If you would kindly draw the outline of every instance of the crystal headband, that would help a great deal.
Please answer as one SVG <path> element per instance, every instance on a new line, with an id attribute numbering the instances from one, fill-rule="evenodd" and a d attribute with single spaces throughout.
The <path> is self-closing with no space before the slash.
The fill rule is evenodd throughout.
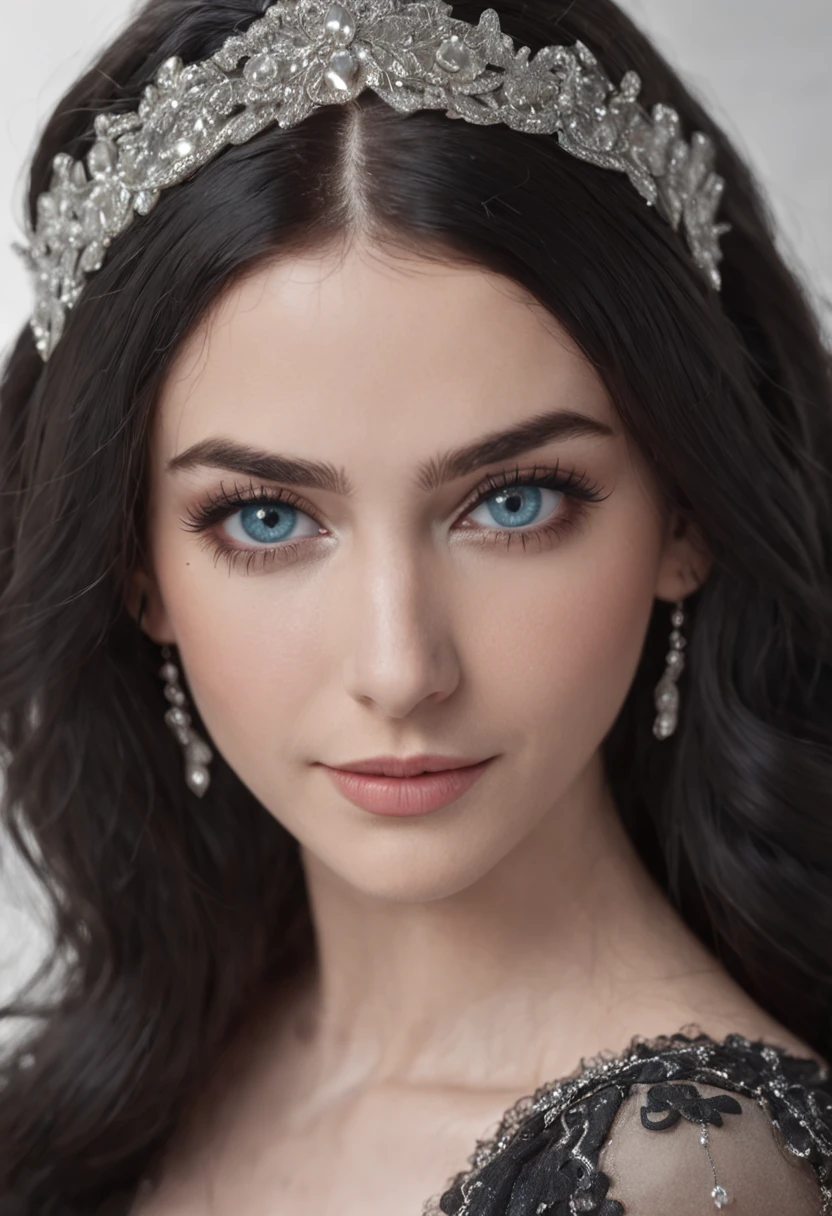
<path id="1" fill-rule="evenodd" d="M 35 229 L 27 216 L 28 247 L 15 245 L 34 275 L 36 301 L 31 324 L 39 354 L 47 361 L 62 334 L 68 310 L 77 302 L 88 276 L 102 266 L 111 241 L 154 207 L 162 189 L 186 180 L 229 145 L 245 143 L 276 121 L 283 129 L 295 125 L 319 106 L 350 101 L 368 87 L 400 113 L 434 108 L 477 125 L 503 123 L 518 131 L 557 135 L 561 148 L 597 166 L 624 172 L 641 195 L 677 230 L 683 220 L 687 243 L 697 266 L 716 290 L 721 288 L 719 239 L 732 225 L 714 222 L 725 183 L 713 170 L 715 148 L 709 136 L 696 131 L 688 145 L 680 136 L 680 117 L 670 106 L 655 104 L 651 117 L 637 101 L 642 82 L 635 71 L 626 72 L 617 91 L 585 45 L 543 47 L 532 59 L 528 46 L 515 51 L 512 37 L 501 32 L 497 11 L 486 8 L 476 26 L 450 17 L 452 5 L 441 0 L 352 0 L 350 7 L 324 0 L 278 0 L 242 34 L 230 36 L 211 58 L 185 66 L 177 56 L 162 64 L 135 112 L 97 115 L 94 125 L 96 140 L 83 163 L 62 152 L 53 158 L 51 187 L 37 198 Z"/>

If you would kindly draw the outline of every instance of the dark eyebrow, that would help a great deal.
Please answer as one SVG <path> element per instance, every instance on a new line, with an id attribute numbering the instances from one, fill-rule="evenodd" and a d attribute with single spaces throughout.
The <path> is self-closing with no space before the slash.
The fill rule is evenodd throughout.
<path id="1" fill-rule="evenodd" d="M 494 432 L 452 451 L 429 459 L 418 466 L 415 481 L 416 487 L 429 492 L 449 482 L 469 474 L 486 465 L 515 458 L 553 441 L 587 435 L 609 437 L 617 434 L 613 428 L 600 420 L 569 410 L 558 410 L 534 416 L 505 430 Z M 170 473 L 202 466 L 237 472 L 253 478 L 324 491 L 347 497 L 354 495 L 354 489 L 345 469 L 323 462 L 299 459 L 265 451 L 227 439 L 217 437 L 201 440 L 169 460 L 166 467 Z"/>

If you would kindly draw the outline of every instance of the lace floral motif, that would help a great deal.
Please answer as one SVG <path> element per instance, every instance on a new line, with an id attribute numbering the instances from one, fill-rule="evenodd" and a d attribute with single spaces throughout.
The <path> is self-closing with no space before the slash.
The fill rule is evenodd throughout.
<path id="1" fill-rule="evenodd" d="M 671 1127 L 683 1117 L 692 1122 L 709 1123 L 722 1126 L 722 1112 L 742 1114 L 742 1108 L 738 1101 L 727 1095 L 719 1095 L 709 1098 L 702 1096 L 694 1085 L 686 1083 L 654 1084 L 647 1093 L 648 1103 L 641 1108 L 641 1120 L 644 1127 L 654 1131 Z M 659 1120 L 649 1119 L 650 1112 L 669 1111 L 665 1117 Z"/>
<path id="2" fill-rule="evenodd" d="M 702 1125 L 701 1139 L 709 1158 L 708 1125 L 722 1127 L 724 1114 L 742 1114 L 742 1105 L 728 1094 L 705 1097 L 694 1083 L 719 1087 L 755 1099 L 779 1130 L 788 1149 L 812 1164 L 822 1197 L 822 1216 L 832 1216 L 832 1081 L 827 1070 L 813 1059 L 794 1057 L 781 1048 L 734 1033 L 718 1042 L 690 1025 L 675 1034 L 648 1039 L 637 1035 L 622 1053 L 604 1052 L 584 1060 L 570 1077 L 541 1086 L 531 1095 L 524 1096 L 506 1111 L 493 1138 L 478 1141 L 467 1168 L 456 1175 L 442 1194 L 425 1201 L 423 1216 L 626 1216 L 624 1206 L 608 1193 L 611 1181 L 598 1165 L 599 1155 L 621 1104 L 635 1085 L 650 1084 L 640 1115 L 646 1130 L 670 1128 L 682 1118 Z M 720 1208 L 729 1198 L 714 1176 L 713 1203 Z"/>

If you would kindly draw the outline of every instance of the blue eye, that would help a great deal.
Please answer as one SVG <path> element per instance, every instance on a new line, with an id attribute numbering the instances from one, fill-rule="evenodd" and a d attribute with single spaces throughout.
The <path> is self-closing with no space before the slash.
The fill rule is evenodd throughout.
<path id="1" fill-rule="evenodd" d="M 518 468 L 487 477 L 462 512 L 460 527 L 475 540 L 509 546 L 515 538 L 525 547 L 529 540 L 552 543 L 578 522 L 590 505 L 606 497 L 584 474 L 548 469 L 535 469 L 523 475 Z M 311 511 L 301 510 L 299 498 L 288 490 L 275 491 L 251 485 L 247 491 L 220 492 L 190 512 L 182 522 L 188 530 L 204 534 L 205 547 L 228 560 L 229 567 L 244 559 L 247 570 L 271 562 L 290 562 L 302 550 L 304 540 L 326 535 L 326 529 L 316 521 Z M 209 529 L 221 523 L 221 534 L 213 535 Z M 475 511 L 483 512 L 485 518 L 475 519 Z M 554 503 L 546 501 L 545 495 L 554 495 Z"/>
<path id="2" fill-rule="evenodd" d="M 546 493 L 556 499 L 555 507 L 565 498 L 563 492 L 532 485 L 505 487 L 489 495 L 475 510 L 487 510 L 494 522 L 501 526 L 512 528 L 528 527 L 541 522 L 537 517 Z M 490 526 L 490 520 L 480 520 L 485 526 Z"/>
<path id="3" fill-rule="evenodd" d="M 252 541 L 262 544 L 276 544 L 289 539 L 302 539 L 292 533 L 299 517 L 309 519 L 309 517 L 290 504 L 282 501 L 248 503 L 228 518 L 225 529 L 231 533 L 235 524 L 241 534 L 231 538 L 243 541 Z M 313 525 L 308 535 L 315 536 L 319 530 L 314 521 L 308 520 Z"/>
<path id="4" fill-rule="evenodd" d="M 292 534 L 299 518 L 309 518 L 289 503 L 278 501 L 248 503 L 228 518 L 225 527 L 233 539 L 269 545 L 304 537 Z M 527 527 L 541 521 L 537 518 L 545 501 L 545 495 L 556 498 L 555 508 L 565 496 L 562 492 L 531 485 L 505 488 L 493 492 L 470 514 L 473 519 L 476 510 L 488 512 L 492 518 L 478 521 L 487 527 L 492 523 L 512 528 Z M 315 535 L 318 529 L 310 519 L 313 526 L 306 535 Z"/>

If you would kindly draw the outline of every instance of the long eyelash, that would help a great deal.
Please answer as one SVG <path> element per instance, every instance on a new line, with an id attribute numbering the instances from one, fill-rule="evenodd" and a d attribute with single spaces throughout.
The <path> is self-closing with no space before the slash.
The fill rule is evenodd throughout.
<path id="1" fill-rule="evenodd" d="M 562 536 L 581 519 L 590 504 L 602 501 L 608 496 L 585 474 L 570 470 L 562 472 L 557 461 L 554 469 L 536 466 L 524 472 L 519 466 L 490 475 L 473 492 L 471 500 L 462 508 L 462 515 L 468 515 L 496 491 L 513 486 L 538 486 L 561 492 L 572 501 L 572 508 L 567 515 L 547 524 L 516 531 L 483 530 L 482 543 L 496 543 L 508 549 L 513 541 L 520 541 L 525 549 L 529 540 L 536 539 L 541 542 L 548 536 Z M 218 494 L 207 493 L 203 502 L 188 510 L 187 517 L 180 521 L 186 530 L 204 534 L 204 546 L 215 553 L 215 564 L 224 557 L 230 570 L 245 559 L 245 573 L 256 563 L 264 564 L 270 560 L 291 561 L 309 537 L 299 542 L 285 542 L 271 548 L 240 549 L 225 544 L 211 535 L 207 530 L 241 508 L 254 502 L 276 505 L 294 505 L 315 520 L 315 511 L 292 491 L 283 489 L 276 491 L 250 481 L 248 487 L 228 490 L 221 484 Z"/>
<path id="2" fill-rule="evenodd" d="M 484 481 L 474 492 L 474 501 L 464 509 L 470 512 L 495 490 L 517 485 L 537 485 L 560 491 L 585 501 L 599 501 L 607 496 L 601 494 L 598 486 L 590 481 L 587 474 L 579 474 L 572 469 L 562 473 L 557 461 L 554 469 L 535 466 L 530 471 L 522 472 L 519 466 L 515 466 L 513 470 L 487 475 Z"/>

